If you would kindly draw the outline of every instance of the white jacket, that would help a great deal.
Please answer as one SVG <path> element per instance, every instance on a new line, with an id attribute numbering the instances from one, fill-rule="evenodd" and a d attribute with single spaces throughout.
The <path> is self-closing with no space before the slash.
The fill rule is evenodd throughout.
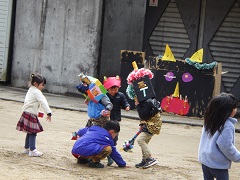
<path id="1" fill-rule="evenodd" d="M 45 97 L 39 89 L 34 86 L 31 86 L 28 91 L 25 97 L 24 104 L 22 109 L 24 110 L 22 111 L 28 112 L 37 116 L 39 109 L 40 105 L 43 108 L 46 114 L 51 113 L 51 110 Z"/>

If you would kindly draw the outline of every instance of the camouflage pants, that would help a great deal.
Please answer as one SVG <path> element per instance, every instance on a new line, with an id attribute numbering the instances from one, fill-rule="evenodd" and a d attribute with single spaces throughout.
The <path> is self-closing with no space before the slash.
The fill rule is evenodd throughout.
<path id="1" fill-rule="evenodd" d="M 144 121 L 145 120 L 141 120 L 140 123 L 140 124 L 144 124 L 146 125 L 149 132 L 153 134 L 159 134 L 161 129 L 162 123 L 161 117 L 160 113 L 157 113 L 157 114 L 149 119 Z"/>
<path id="2" fill-rule="evenodd" d="M 106 146 L 99 154 L 90 156 L 89 157 L 85 157 L 85 158 L 90 159 L 94 162 L 100 162 L 100 160 L 104 159 L 111 154 L 112 150 L 111 146 Z"/>
<path id="3" fill-rule="evenodd" d="M 101 116 L 98 118 L 90 118 L 87 123 L 86 126 L 89 127 L 93 125 L 95 125 L 99 126 L 104 127 L 108 121 L 110 121 L 109 117 L 105 116 Z"/>

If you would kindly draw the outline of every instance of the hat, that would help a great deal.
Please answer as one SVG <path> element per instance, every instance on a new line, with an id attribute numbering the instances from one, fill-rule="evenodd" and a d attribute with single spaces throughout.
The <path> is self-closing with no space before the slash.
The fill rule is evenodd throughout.
<path id="1" fill-rule="evenodd" d="M 98 102 L 107 92 L 107 91 L 100 81 L 98 79 L 91 76 L 88 76 L 82 73 L 81 73 L 77 76 L 79 76 L 80 80 L 82 83 L 75 87 L 82 93 L 87 93 L 88 98 L 94 101 L 94 102 Z"/>
<path id="2" fill-rule="evenodd" d="M 86 84 L 90 84 L 91 82 L 89 78 L 89 77 L 82 73 L 81 73 L 77 76 L 79 76 L 81 82 Z"/>
<path id="3" fill-rule="evenodd" d="M 105 75 L 104 78 L 103 84 L 106 89 L 108 89 L 114 86 L 116 86 L 120 88 L 121 86 L 121 79 L 118 75 L 115 77 L 108 77 L 108 79 Z"/>
<path id="4" fill-rule="evenodd" d="M 139 69 L 138 68 L 136 62 L 132 62 L 132 63 L 134 70 L 128 75 L 127 79 L 128 87 L 126 91 L 126 92 L 130 99 L 134 99 L 133 94 L 136 96 L 139 102 L 146 100 L 150 98 L 154 98 L 156 96 L 152 85 L 151 80 L 153 77 L 153 73 L 148 69 L 143 68 Z M 132 85 L 133 87 L 133 88 L 131 87 Z"/>
<path id="5" fill-rule="evenodd" d="M 136 62 L 135 61 L 133 62 L 132 63 L 134 70 L 128 75 L 127 80 L 127 84 L 132 84 L 133 82 L 142 78 L 145 76 L 147 76 L 151 79 L 152 79 L 154 75 L 153 74 L 149 69 L 144 68 L 138 69 Z"/>

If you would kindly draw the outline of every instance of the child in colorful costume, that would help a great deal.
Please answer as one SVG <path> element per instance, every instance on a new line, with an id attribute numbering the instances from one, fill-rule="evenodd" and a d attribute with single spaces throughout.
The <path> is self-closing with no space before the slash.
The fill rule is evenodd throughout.
<path id="1" fill-rule="evenodd" d="M 138 112 L 140 119 L 140 125 L 141 133 L 139 136 L 137 141 L 142 150 L 142 161 L 134 166 L 140 168 L 147 168 L 158 163 L 156 159 L 152 158 L 151 153 L 148 147 L 148 144 L 154 134 L 159 134 L 162 124 L 160 113 L 161 111 L 160 104 L 155 98 L 155 93 L 152 86 L 151 81 L 153 77 L 153 73 L 149 70 L 144 68 L 138 69 L 135 60 L 133 63 L 134 70 L 128 75 L 127 80 L 128 86 L 126 92 L 130 99 L 134 99 L 135 101 L 136 108 Z"/>
<path id="2" fill-rule="evenodd" d="M 83 94 L 86 97 L 85 102 L 87 105 L 87 110 L 89 118 L 88 123 L 87 121 L 87 126 L 96 125 L 103 127 L 109 120 L 109 114 L 113 107 L 112 103 L 106 95 L 107 91 L 99 80 L 90 76 L 87 76 L 82 73 L 78 75 L 80 78 L 81 83 L 80 84 L 76 86 L 77 90 Z"/>

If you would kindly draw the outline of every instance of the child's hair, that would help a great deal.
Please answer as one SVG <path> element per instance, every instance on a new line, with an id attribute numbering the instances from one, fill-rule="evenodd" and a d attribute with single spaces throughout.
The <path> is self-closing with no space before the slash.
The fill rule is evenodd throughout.
<path id="1" fill-rule="evenodd" d="M 35 81 L 39 86 L 39 84 L 44 83 L 44 86 L 46 84 L 46 80 L 45 77 L 39 74 L 31 74 L 31 85 L 35 85 L 34 84 Z"/>
<path id="2" fill-rule="evenodd" d="M 120 126 L 118 121 L 115 121 L 112 120 L 108 121 L 104 127 L 104 129 L 108 130 L 106 131 L 112 130 L 116 131 L 114 132 L 116 133 L 120 132 Z"/>
<path id="3" fill-rule="evenodd" d="M 119 87 L 115 85 L 111 87 L 108 89 L 113 89 L 118 88 L 119 90 Z"/>
<path id="4" fill-rule="evenodd" d="M 228 93 L 222 93 L 218 95 L 213 97 L 210 101 L 207 106 L 206 111 L 204 115 L 204 121 L 205 131 L 209 133 L 212 137 L 216 131 L 222 132 L 224 125 L 226 121 L 230 116 L 234 108 L 235 109 L 237 106 L 237 102 L 235 98 L 232 94 Z"/>

